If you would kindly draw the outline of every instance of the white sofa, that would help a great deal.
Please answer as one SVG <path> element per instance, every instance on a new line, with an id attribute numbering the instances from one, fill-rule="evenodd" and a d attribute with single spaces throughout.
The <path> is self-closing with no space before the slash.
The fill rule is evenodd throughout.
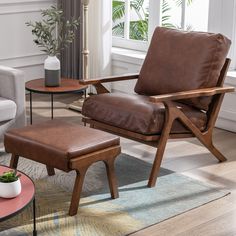
<path id="1" fill-rule="evenodd" d="M 8 67 L 4 66 L 0 66 L 0 141 L 2 141 L 4 134 L 9 128 L 25 126 L 26 122 L 25 115 L 25 85 L 24 74 L 22 71 L 18 70 Z"/>

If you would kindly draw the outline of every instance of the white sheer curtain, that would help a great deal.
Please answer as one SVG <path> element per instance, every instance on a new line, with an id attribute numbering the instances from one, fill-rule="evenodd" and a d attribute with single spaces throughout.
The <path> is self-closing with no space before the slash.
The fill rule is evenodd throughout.
<path id="1" fill-rule="evenodd" d="M 90 73 L 89 78 L 94 78 L 102 76 L 111 75 L 111 59 L 112 37 L 112 0 L 90 0 L 89 7 L 89 52 L 90 50 L 89 58 L 90 56 L 89 63 L 89 71 Z"/>

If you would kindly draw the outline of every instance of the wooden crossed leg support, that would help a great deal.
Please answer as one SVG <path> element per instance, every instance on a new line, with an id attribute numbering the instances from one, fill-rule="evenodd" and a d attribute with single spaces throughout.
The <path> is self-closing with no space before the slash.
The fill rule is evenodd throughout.
<path id="1" fill-rule="evenodd" d="M 154 187 L 156 183 L 157 177 L 159 173 L 161 164 L 163 157 L 168 138 L 169 138 L 173 122 L 177 119 L 179 119 L 195 136 L 220 162 L 226 161 L 227 160 L 223 154 L 218 150 L 214 147 L 212 140 L 212 134 L 215 122 L 217 116 L 213 116 L 213 118 L 209 120 L 207 129 L 205 132 L 201 132 L 191 121 L 184 113 L 171 102 L 164 102 L 166 110 L 165 118 L 165 122 L 161 136 L 158 144 L 158 148 L 156 154 L 154 162 L 148 183 L 148 187 Z M 217 102 L 221 103 L 223 99 L 223 95 L 219 95 L 217 99 L 220 100 Z M 218 114 L 219 110 L 215 110 L 214 112 Z"/>

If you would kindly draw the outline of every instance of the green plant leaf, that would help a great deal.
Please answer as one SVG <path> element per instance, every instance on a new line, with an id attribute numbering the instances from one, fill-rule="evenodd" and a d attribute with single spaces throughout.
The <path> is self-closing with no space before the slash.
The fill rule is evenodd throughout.
<path id="1" fill-rule="evenodd" d="M 114 36 L 123 37 L 124 35 L 124 22 L 120 22 L 122 23 L 116 24 L 117 25 L 113 26 L 112 31 Z"/>
<path id="2" fill-rule="evenodd" d="M 125 14 L 125 3 L 120 1 L 113 1 L 112 4 L 113 11 L 112 14 L 112 18 L 113 22 L 117 22 L 116 21 L 123 18 Z"/>
<path id="3" fill-rule="evenodd" d="M 0 182 L 7 183 L 9 183 L 17 181 L 21 175 L 17 175 L 17 170 L 11 170 L 13 171 L 4 172 L 0 177 Z"/>
<path id="4" fill-rule="evenodd" d="M 175 0 L 177 6 L 181 6 L 183 2 L 183 0 Z M 191 5 L 195 0 L 186 0 L 187 2 L 187 6 Z"/>
<path id="5" fill-rule="evenodd" d="M 50 55 L 55 55 L 59 54 L 66 44 L 71 44 L 75 36 L 75 32 L 79 25 L 79 19 L 66 20 L 62 9 L 58 9 L 54 6 L 52 6 L 48 9 L 40 11 L 43 19 L 41 21 L 37 21 L 33 23 L 31 22 L 26 22 L 26 26 L 31 27 L 32 29 L 32 34 L 35 38 L 34 41 L 38 47 L 42 48 L 42 51 Z"/>

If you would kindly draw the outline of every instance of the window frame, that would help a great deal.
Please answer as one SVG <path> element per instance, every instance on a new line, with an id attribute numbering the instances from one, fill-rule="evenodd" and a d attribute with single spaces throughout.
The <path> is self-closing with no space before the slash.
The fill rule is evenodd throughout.
<path id="1" fill-rule="evenodd" d="M 127 39 L 129 35 L 129 24 L 128 22 L 130 18 L 128 13 L 127 15 L 126 13 L 125 20 L 125 27 L 124 38 L 120 37 L 112 36 L 112 45 L 113 47 L 117 47 L 142 51 L 147 51 L 149 44 L 150 40 L 146 41 L 141 41 L 129 39 Z M 150 39 L 153 33 L 156 26 L 160 25 L 161 19 L 161 11 L 157 12 L 153 9 L 160 9 L 161 4 L 163 0 L 149 0 L 149 10 L 150 8 L 149 15 L 148 38 Z M 130 2 L 130 0 L 125 0 L 126 5 L 126 9 L 129 8 Z"/>
<path id="2" fill-rule="evenodd" d="M 130 49 L 141 51 L 147 51 L 152 35 L 156 26 L 160 26 L 161 24 L 161 8 L 163 0 L 149 0 L 149 14 L 148 35 L 148 41 L 140 41 L 136 40 L 128 39 L 129 35 L 130 23 L 129 25 L 130 15 L 130 1 L 132 0 L 124 0 L 125 2 L 125 8 L 127 13 L 129 14 L 125 14 L 124 29 L 124 38 L 120 37 L 112 36 L 112 41 L 113 39 L 112 45 L 115 47 Z M 187 0 L 183 0 L 182 3 L 181 25 L 182 28 L 185 28 L 186 21 L 186 8 Z M 159 11 L 154 10 L 159 8 Z"/>

